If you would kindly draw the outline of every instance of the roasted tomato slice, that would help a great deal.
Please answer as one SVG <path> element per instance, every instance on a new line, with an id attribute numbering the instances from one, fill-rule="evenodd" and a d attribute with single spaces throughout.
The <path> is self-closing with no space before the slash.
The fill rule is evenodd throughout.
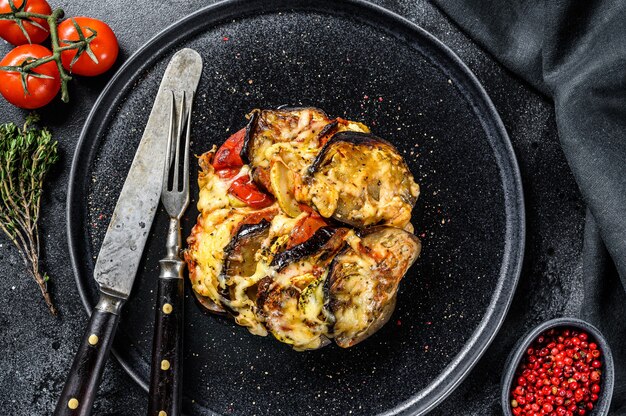
<path id="1" fill-rule="evenodd" d="M 216 171 L 240 167 L 244 164 L 240 156 L 241 150 L 243 146 L 246 129 L 244 128 L 231 135 L 217 151 L 213 159 L 212 165 Z"/>
<path id="2" fill-rule="evenodd" d="M 232 195 L 252 208 L 258 209 L 267 207 L 273 203 L 273 199 L 271 196 L 260 191 L 252 181 L 248 175 L 243 175 L 233 181 L 228 191 Z"/>
<path id="3" fill-rule="evenodd" d="M 315 213 L 300 219 L 290 234 L 289 240 L 287 246 L 287 250 L 306 241 L 320 228 L 329 225 L 320 216 Z"/>

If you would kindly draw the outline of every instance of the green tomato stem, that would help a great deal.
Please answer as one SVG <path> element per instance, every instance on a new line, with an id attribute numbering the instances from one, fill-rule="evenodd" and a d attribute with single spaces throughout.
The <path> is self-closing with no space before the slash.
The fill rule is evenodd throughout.
<path id="1" fill-rule="evenodd" d="M 59 41 L 57 27 L 57 20 L 61 18 L 64 14 L 63 9 L 57 9 L 46 19 L 50 28 L 50 33 L 53 55 L 57 65 L 61 79 L 61 97 L 62 101 L 67 103 L 69 100 L 68 83 L 71 79 L 71 77 L 65 70 L 62 64 L 61 57 L 61 48 L 59 45 Z M 68 45 L 77 48 L 81 45 L 77 43 L 77 44 Z M 75 48 L 67 48 L 71 50 Z"/>
<path id="2" fill-rule="evenodd" d="M 13 14 L 10 14 L 16 18 L 21 19 L 35 18 L 42 19 L 46 20 L 50 15 L 46 15 L 37 13 L 27 12 L 17 12 Z"/>

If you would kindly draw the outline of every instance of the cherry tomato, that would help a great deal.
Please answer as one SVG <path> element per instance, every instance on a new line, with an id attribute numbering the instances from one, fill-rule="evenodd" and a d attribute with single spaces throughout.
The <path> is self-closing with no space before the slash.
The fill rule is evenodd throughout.
<path id="1" fill-rule="evenodd" d="M 260 191 L 247 175 L 243 175 L 232 182 L 228 192 L 235 197 L 245 203 L 249 206 L 256 209 L 265 208 L 273 203 L 273 199 L 271 196 Z"/>
<path id="2" fill-rule="evenodd" d="M 212 164 L 215 170 L 220 170 L 230 168 L 235 168 L 243 166 L 243 162 L 240 156 L 241 151 L 243 146 L 246 129 L 244 128 L 231 135 L 217 151 L 213 159 Z"/>
<path id="3" fill-rule="evenodd" d="M 295 226 L 291 232 L 286 249 L 291 248 L 306 241 L 320 228 L 328 224 L 318 215 L 312 214 L 301 219 Z"/>
<path id="4" fill-rule="evenodd" d="M 85 51 L 80 55 L 76 61 L 72 64 L 72 62 L 78 51 L 77 49 L 66 50 L 61 53 L 61 57 L 64 68 L 72 73 L 80 75 L 91 76 L 99 75 L 110 69 L 113 65 L 118 55 L 119 49 L 117 38 L 111 28 L 105 23 L 99 20 L 87 17 L 76 17 L 63 21 L 58 27 L 59 43 L 61 47 L 69 45 L 65 41 L 76 41 L 80 39 L 79 34 L 74 24 L 74 20 L 86 39 L 96 33 L 95 37 L 89 44 L 90 49 L 97 60 L 97 62 Z"/>
<path id="5" fill-rule="evenodd" d="M 0 37 L 14 45 L 22 45 L 30 43 L 38 44 L 44 41 L 49 36 L 49 27 L 46 19 L 36 18 L 31 19 L 43 27 L 43 29 L 25 20 L 21 21 L 30 39 L 25 37 L 18 24 L 11 20 L 0 20 Z M 24 1 L 26 1 L 26 5 L 23 11 L 40 14 L 49 15 L 53 12 L 46 0 L 14 0 L 13 3 L 16 8 L 21 7 Z M 0 0 L 0 14 L 10 13 L 12 11 L 8 0 Z"/>
<path id="6" fill-rule="evenodd" d="M 0 70 L 0 93 L 12 104 L 25 109 L 33 109 L 41 107 L 47 104 L 55 97 L 59 90 L 61 85 L 59 72 L 55 62 L 51 61 L 34 68 L 33 72 L 53 78 L 41 78 L 31 75 L 27 75 L 27 91 L 24 90 L 19 72 Z M 23 45 L 15 48 L 4 57 L 0 62 L 0 66 L 18 66 L 27 60 L 42 58 L 52 55 L 51 51 L 45 47 L 40 45 Z"/>

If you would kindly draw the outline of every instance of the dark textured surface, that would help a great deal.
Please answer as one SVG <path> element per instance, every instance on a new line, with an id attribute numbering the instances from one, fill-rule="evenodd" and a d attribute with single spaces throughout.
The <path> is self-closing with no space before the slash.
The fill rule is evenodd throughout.
<path id="1" fill-rule="evenodd" d="M 579 196 L 557 142 L 550 105 L 509 75 L 468 40 L 430 5 L 420 2 L 381 2 L 386 6 L 412 19 L 448 44 L 475 72 L 492 98 L 509 132 L 519 159 L 524 180 L 528 219 L 528 238 L 525 268 L 510 316 L 493 345 L 465 383 L 433 413 L 438 414 L 485 414 L 498 412 L 499 376 L 507 352 L 524 330 L 542 320 L 575 310 L 579 303 L 580 255 L 583 211 Z M 64 204 L 68 167 L 76 138 L 87 112 L 80 107 L 89 107 L 106 80 L 88 81 L 78 80 L 73 91 L 73 103 L 55 115 L 53 109 L 45 114 L 45 120 L 54 130 L 62 145 L 63 159 L 53 176 L 43 220 L 46 249 L 46 263 L 55 281 L 54 291 L 63 316 L 57 320 L 47 316 L 34 286 L 18 267 L 3 269 L 0 289 L 4 304 L 12 305 L 2 313 L 1 345 L 6 354 L 0 359 L 5 370 L 0 377 L 3 392 L 13 392 L 0 398 L 9 414 L 47 414 L 54 404 L 86 319 L 79 301 L 67 260 L 64 225 Z M 134 18 L 126 13 L 111 11 L 107 4 L 82 6 L 80 12 L 105 19 L 119 32 L 125 57 L 153 34 L 154 29 L 187 14 L 189 3 L 173 2 L 157 6 L 151 5 L 146 12 L 145 35 Z M 147 396 L 120 369 L 116 363 L 110 363 L 96 405 L 96 414 L 132 415 L 144 412 Z M 5 264 L 17 262 L 17 254 L 4 241 L 0 252 Z M 233 112 L 226 126 L 235 128 L 243 108 Z M 3 103 L 1 109 L 11 117 L 17 117 L 18 112 Z M 236 340 L 250 338 L 245 332 L 236 332 Z M 78 12 L 77 5 L 67 4 L 68 11 Z M 234 332 L 231 324 L 223 322 L 224 330 Z M 267 363 L 277 373 L 276 363 Z M 158 17 L 152 14 L 159 11 L 165 15 Z M 192 8 L 201 7 L 198 1 Z"/>

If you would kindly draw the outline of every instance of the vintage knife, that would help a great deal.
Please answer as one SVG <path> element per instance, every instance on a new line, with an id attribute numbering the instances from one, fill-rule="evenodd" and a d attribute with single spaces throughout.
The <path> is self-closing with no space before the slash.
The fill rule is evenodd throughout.
<path id="1" fill-rule="evenodd" d="M 92 314 L 54 413 L 55 416 L 81 416 L 90 415 L 96 391 L 100 381 L 118 323 L 121 307 L 129 296 L 148 235 L 160 198 L 168 133 L 172 91 L 178 96 L 183 90 L 195 92 L 202 72 L 202 59 L 196 51 L 189 49 L 182 49 L 173 56 L 166 69 L 144 132 L 122 189 L 101 247 L 94 270 L 94 276 L 100 291 L 100 298 Z"/>

